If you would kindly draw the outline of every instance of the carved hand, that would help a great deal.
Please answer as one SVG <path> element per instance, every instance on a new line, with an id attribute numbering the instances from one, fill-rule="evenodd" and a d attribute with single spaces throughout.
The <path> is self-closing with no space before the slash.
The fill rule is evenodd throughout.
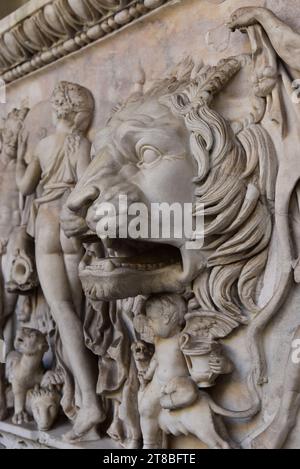
<path id="1" fill-rule="evenodd" d="M 248 27 L 258 23 L 262 26 L 276 52 L 279 56 L 287 65 L 290 68 L 291 76 L 297 78 L 300 70 L 300 37 L 299 33 L 293 30 L 290 26 L 286 24 L 271 11 L 265 8 L 245 7 L 247 8 L 240 8 L 233 13 L 227 25 L 232 30 L 241 29 L 242 31 Z"/>
<path id="2" fill-rule="evenodd" d="M 259 22 L 259 18 L 265 9 L 257 7 L 242 7 L 244 8 L 237 9 L 231 16 L 227 25 L 233 32 L 237 29 L 245 28 L 253 25 Z"/>
<path id="3" fill-rule="evenodd" d="M 148 381 L 145 378 L 145 372 L 141 371 L 139 371 L 138 374 L 138 378 L 140 385 L 140 389 L 142 392 L 145 388 Z"/>
<path id="4" fill-rule="evenodd" d="M 61 225 L 65 233 L 68 238 L 80 236 L 84 234 L 88 231 L 88 227 L 84 218 L 78 215 L 73 212 L 65 205 L 62 210 L 61 215 Z"/>

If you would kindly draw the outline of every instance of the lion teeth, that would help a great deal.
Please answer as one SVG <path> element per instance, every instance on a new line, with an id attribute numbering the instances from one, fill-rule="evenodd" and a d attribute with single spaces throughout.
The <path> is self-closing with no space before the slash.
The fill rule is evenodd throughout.
<path id="1" fill-rule="evenodd" d="M 120 262 L 118 263 L 116 259 L 110 260 L 112 259 L 107 259 L 95 264 L 87 266 L 88 270 L 97 272 L 98 271 L 108 272 L 108 273 L 120 268 L 141 271 L 152 271 L 164 268 L 170 265 L 178 264 L 178 261 L 174 260 L 170 260 L 169 262 L 163 262 L 155 264 L 137 264 Z"/>

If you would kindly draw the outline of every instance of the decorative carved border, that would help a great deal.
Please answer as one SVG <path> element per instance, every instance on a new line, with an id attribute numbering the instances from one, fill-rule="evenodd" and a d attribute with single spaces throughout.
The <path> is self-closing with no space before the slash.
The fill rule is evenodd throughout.
<path id="1" fill-rule="evenodd" d="M 22 20 L 10 29 L 0 35 L 0 77 L 5 83 L 10 83 L 34 71 L 76 51 L 101 38 L 111 34 L 117 30 L 165 4 L 172 2 L 174 0 L 54 0 L 30 16 Z"/>

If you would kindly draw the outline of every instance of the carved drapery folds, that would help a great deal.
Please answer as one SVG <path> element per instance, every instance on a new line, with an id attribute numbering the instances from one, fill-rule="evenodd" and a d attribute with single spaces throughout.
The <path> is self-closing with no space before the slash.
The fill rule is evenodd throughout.
<path id="1" fill-rule="evenodd" d="M 166 0 L 134 0 L 55 0 L 36 13 L 22 21 L 10 30 L 3 33 L 0 37 L 0 70 L 1 78 L 6 82 L 10 82 L 75 51 L 129 23 L 137 18 L 162 5 Z"/>

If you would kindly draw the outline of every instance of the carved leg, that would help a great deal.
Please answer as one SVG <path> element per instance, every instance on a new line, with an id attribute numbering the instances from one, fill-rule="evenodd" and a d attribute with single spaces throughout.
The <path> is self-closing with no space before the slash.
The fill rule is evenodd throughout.
<path id="1" fill-rule="evenodd" d="M 82 285 L 78 273 L 79 264 L 84 254 L 84 251 L 79 241 L 75 239 L 68 239 L 61 230 L 60 236 L 61 244 L 64 256 L 64 262 L 66 267 L 65 271 L 67 276 L 73 303 L 78 317 L 81 317 L 83 308 L 83 294 Z"/>
<path id="2" fill-rule="evenodd" d="M 208 446 L 209 449 L 213 449 L 215 450 L 219 449 L 226 450 L 231 449 L 231 445 L 221 437 L 218 433 L 216 429 L 216 425 L 215 421 L 217 416 L 214 414 L 208 406 L 202 405 L 201 401 L 198 402 L 200 403 L 190 407 L 185 410 L 186 414 L 184 420 L 187 425 L 186 426 L 190 431 L 193 434 L 201 441 Z"/>
<path id="3" fill-rule="evenodd" d="M 12 235 L 7 246 L 7 252 L 3 256 L 1 260 L 3 283 L 2 295 L 3 297 L 3 306 L 2 317 L 1 332 L 4 332 L 6 326 L 8 321 L 13 317 L 16 308 L 18 297 L 15 293 L 10 293 L 5 289 L 5 285 L 9 282 L 10 278 L 10 274 L 14 257 L 14 252 L 15 250 L 14 245 L 15 237 Z M 13 350 L 13 343 L 14 339 L 13 335 L 9 330 L 9 334 L 5 334 L 6 350 L 6 354 Z"/>
<path id="4" fill-rule="evenodd" d="M 222 417 L 215 414 L 214 419 L 214 423 L 217 430 L 217 433 L 221 436 L 222 440 L 226 444 L 227 441 L 231 449 L 241 449 L 240 445 L 239 445 L 234 441 L 231 438 L 224 422 Z"/>
<path id="5" fill-rule="evenodd" d="M 64 253 L 62 249 L 59 215 L 54 214 L 52 210 L 40 210 L 37 220 L 36 255 L 37 267 L 40 283 L 44 294 L 58 328 L 64 349 L 68 357 L 75 380 L 79 386 L 82 398 L 81 406 L 76 418 L 73 431 L 65 437 L 67 441 L 78 441 L 95 426 L 105 419 L 105 415 L 103 411 L 96 392 L 97 368 L 92 356 L 85 346 L 83 327 L 80 319 L 77 315 L 69 282 L 75 274 L 78 275 L 78 270 L 73 267 L 72 272 L 66 273 L 67 265 L 65 264 Z"/>
<path id="6" fill-rule="evenodd" d="M 119 416 L 119 412 L 120 404 L 119 402 L 116 398 L 113 402 L 113 420 L 107 432 L 108 435 L 114 440 L 120 442 L 123 438 L 123 427 Z"/>
<path id="7" fill-rule="evenodd" d="M 300 404 L 300 369 L 299 364 L 293 363 L 292 357 L 294 350 L 291 350 L 285 372 L 283 394 L 278 412 L 275 418 L 268 428 L 252 441 L 252 447 L 259 449 L 281 449 L 290 433 L 296 425 Z M 298 328 L 294 338 L 294 340 L 300 339 L 300 328 Z"/>
<path id="8" fill-rule="evenodd" d="M 21 425 L 29 423 L 30 419 L 29 416 L 26 411 L 26 391 L 13 388 L 14 400 L 14 415 L 12 421 L 15 425 Z"/>
<path id="9" fill-rule="evenodd" d="M 140 423 L 136 418 L 129 415 L 129 419 L 126 426 L 127 431 L 128 435 L 124 443 L 124 447 L 128 449 L 137 449 L 141 448 L 141 434 Z"/>
<path id="10" fill-rule="evenodd" d="M 120 415 L 125 425 L 126 433 L 126 438 L 124 442 L 124 446 L 128 449 L 139 449 L 141 446 L 142 438 L 140 422 L 140 418 L 137 401 L 138 397 L 138 382 L 135 376 L 136 370 L 131 362 L 131 368 L 129 373 L 130 377 L 126 382 L 124 386 L 122 398 L 122 403 L 120 409 Z M 136 399 L 133 399 L 135 395 Z"/>
<path id="11" fill-rule="evenodd" d="M 204 436 L 202 429 L 199 433 L 199 434 L 195 433 L 195 434 L 199 439 L 201 441 L 208 446 L 209 449 L 213 449 L 215 450 L 219 449 L 223 450 L 227 450 L 231 449 L 231 448 L 230 444 L 221 438 L 217 433 L 213 427 L 211 428 L 207 428 L 207 430 Z"/>
<path id="12" fill-rule="evenodd" d="M 160 401 L 160 391 L 161 387 L 154 378 L 152 382 L 147 386 L 139 402 L 140 421 L 143 439 L 143 449 L 160 449 L 162 446 L 162 431 L 159 424 L 159 415 L 161 410 Z"/>
<path id="13" fill-rule="evenodd" d="M 4 341 L 4 331 L 7 321 L 14 313 L 16 305 L 17 300 L 17 296 L 13 294 L 8 293 L 5 289 L 5 283 L 7 282 L 12 260 L 12 250 L 8 245 L 7 253 L 0 258 L 1 280 L 2 285 L 0 285 L 2 298 L 1 299 L 0 322 L 0 339 Z M 5 420 L 7 416 L 6 387 L 5 374 L 5 365 L 0 363 L 0 421 Z M 6 350 L 7 354 L 11 349 L 13 340 L 14 339 L 9 337 L 6 341 Z"/>
<path id="14" fill-rule="evenodd" d="M 154 418 L 147 417 L 145 416 L 141 416 L 141 425 L 143 436 L 144 443 L 143 444 L 143 449 L 160 449 L 162 445 L 162 433 L 160 428 L 158 424 L 158 420 L 155 415 Z"/>

